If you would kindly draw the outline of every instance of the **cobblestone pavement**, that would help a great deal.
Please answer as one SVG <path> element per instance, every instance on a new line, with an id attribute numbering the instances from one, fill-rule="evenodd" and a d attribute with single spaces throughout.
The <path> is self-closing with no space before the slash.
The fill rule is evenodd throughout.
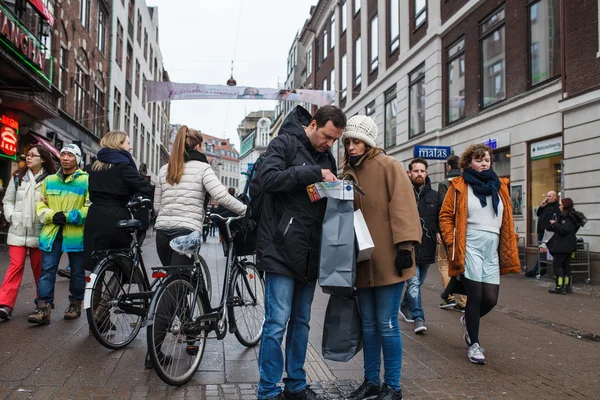
<path id="1" fill-rule="evenodd" d="M 546 293 L 550 282 L 512 276 L 503 278 L 499 304 L 482 322 L 481 337 L 488 361 L 485 366 L 472 365 L 467 358 L 457 312 L 439 309 L 439 280 L 436 267 L 432 264 L 423 294 L 428 330 L 425 335 L 414 335 L 412 324 L 401 322 L 403 349 L 402 387 L 405 399 L 564 399 L 600 399 L 600 368 L 597 361 L 600 348 L 600 291 L 597 287 L 576 285 L 574 295 L 556 296 Z M 142 399 L 175 398 L 214 399 L 254 399 L 258 380 L 257 349 L 245 349 L 231 334 L 222 341 L 209 340 L 199 371 L 187 385 L 177 388 L 167 386 L 150 370 L 144 369 L 145 331 L 126 349 L 113 351 L 101 347 L 89 333 L 86 320 L 63 321 L 62 311 L 67 305 L 68 281 L 58 277 L 56 295 L 57 303 L 50 326 L 34 327 L 27 324 L 26 317 L 32 310 L 35 293 L 31 272 L 27 271 L 12 321 L 0 323 L 0 399 Z M 322 326 L 328 297 L 317 288 L 314 304 L 306 368 L 310 386 L 330 399 L 339 399 L 359 385 L 362 379 L 362 352 L 347 364 L 323 360 L 320 353 Z M 216 239 L 211 238 L 202 251 L 210 266 L 214 284 L 222 279 L 223 263 L 222 251 Z M 151 236 L 145 246 L 144 258 L 148 267 L 159 265 Z M 6 272 L 7 254 L 0 254 L 0 275 Z M 215 301 L 220 291 L 214 290 Z"/>

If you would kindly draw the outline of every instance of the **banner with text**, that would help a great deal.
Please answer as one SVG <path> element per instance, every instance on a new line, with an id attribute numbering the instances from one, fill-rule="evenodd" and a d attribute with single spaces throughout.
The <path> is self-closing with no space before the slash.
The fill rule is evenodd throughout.
<path id="1" fill-rule="evenodd" d="M 319 106 L 327 105 L 332 103 L 334 95 L 334 91 L 308 90 L 298 90 L 294 89 L 286 90 L 237 86 L 192 84 L 165 82 L 147 81 L 147 102 L 156 102 L 176 100 L 197 99 L 241 99 L 264 100 L 281 100 L 310 103 Z"/>

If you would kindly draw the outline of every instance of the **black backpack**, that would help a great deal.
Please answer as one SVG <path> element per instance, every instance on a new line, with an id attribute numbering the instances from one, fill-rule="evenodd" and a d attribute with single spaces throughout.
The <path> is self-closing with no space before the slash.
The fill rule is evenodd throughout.
<path id="1" fill-rule="evenodd" d="M 248 194 L 249 199 L 250 219 L 257 223 L 259 221 L 262 210 L 264 192 L 262 191 L 261 184 L 261 173 L 260 168 L 263 162 L 266 153 L 262 153 L 254 164 L 249 172 L 248 180 L 244 192 Z M 292 135 L 286 135 L 287 139 L 286 168 L 292 164 L 297 150 L 298 142 L 296 137 Z"/>

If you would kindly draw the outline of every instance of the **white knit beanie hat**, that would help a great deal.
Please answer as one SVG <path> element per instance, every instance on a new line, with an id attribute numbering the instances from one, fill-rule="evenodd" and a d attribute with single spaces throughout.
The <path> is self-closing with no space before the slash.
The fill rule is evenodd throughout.
<path id="1" fill-rule="evenodd" d="M 342 135 L 342 142 L 347 138 L 353 138 L 361 140 L 370 147 L 375 148 L 378 134 L 378 129 L 376 124 L 372 118 L 364 115 L 357 115 L 350 118 Z"/>

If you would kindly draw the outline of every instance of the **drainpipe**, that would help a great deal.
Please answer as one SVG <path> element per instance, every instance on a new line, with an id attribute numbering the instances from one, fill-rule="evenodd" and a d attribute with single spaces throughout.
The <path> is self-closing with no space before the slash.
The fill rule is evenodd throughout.
<path id="1" fill-rule="evenodd" d="M 107 99 L 106 116 L 106 120 L 107 126 L 110 126 L 109 110 L 111 106 L 113 93 L 112 86 L 112 81 L 113 55 L 116 50 L 116 46 L 113 46 L 112 42 L 114 34 L 113 33 L 113 26 L 116 19 L 115 14 L 115 8 L 114 1 L 111 1 L 111 9 L 110 22 L 111 20 L 110 29 L 110 34 L 109 41 L 110 45 L 108 75 L 108 85 L 107 89 L 108 93 Z M 114 130 L 116 128 L 112 126 L 110 130 Z M 128 136 L 131 133 L 127 132 Z M 113 118 L 114 120 L 114 113 Z M 115 60 L 116 63 L 116 57 Z"/>
<path id="2" fill-rule="evenodd" d="M 565 20 L 565 0 L 560 0 L 560 37 L 561 41 L 560 45 L 561 49 L 561 96 L 562 100 L 565 100 L 566 86 L 566 60 L 565 51 L 566 47 L 565 42 L 566 35 L 565 28 L 566 25 Z M 561 125 L 562 150 L 561 173 L 561 198 L 564 198 L 566 194 L 564 187 L 565 165 L 564 161 L 565 147 L 565 121 L 564 110 L 561 114 Z"/>

